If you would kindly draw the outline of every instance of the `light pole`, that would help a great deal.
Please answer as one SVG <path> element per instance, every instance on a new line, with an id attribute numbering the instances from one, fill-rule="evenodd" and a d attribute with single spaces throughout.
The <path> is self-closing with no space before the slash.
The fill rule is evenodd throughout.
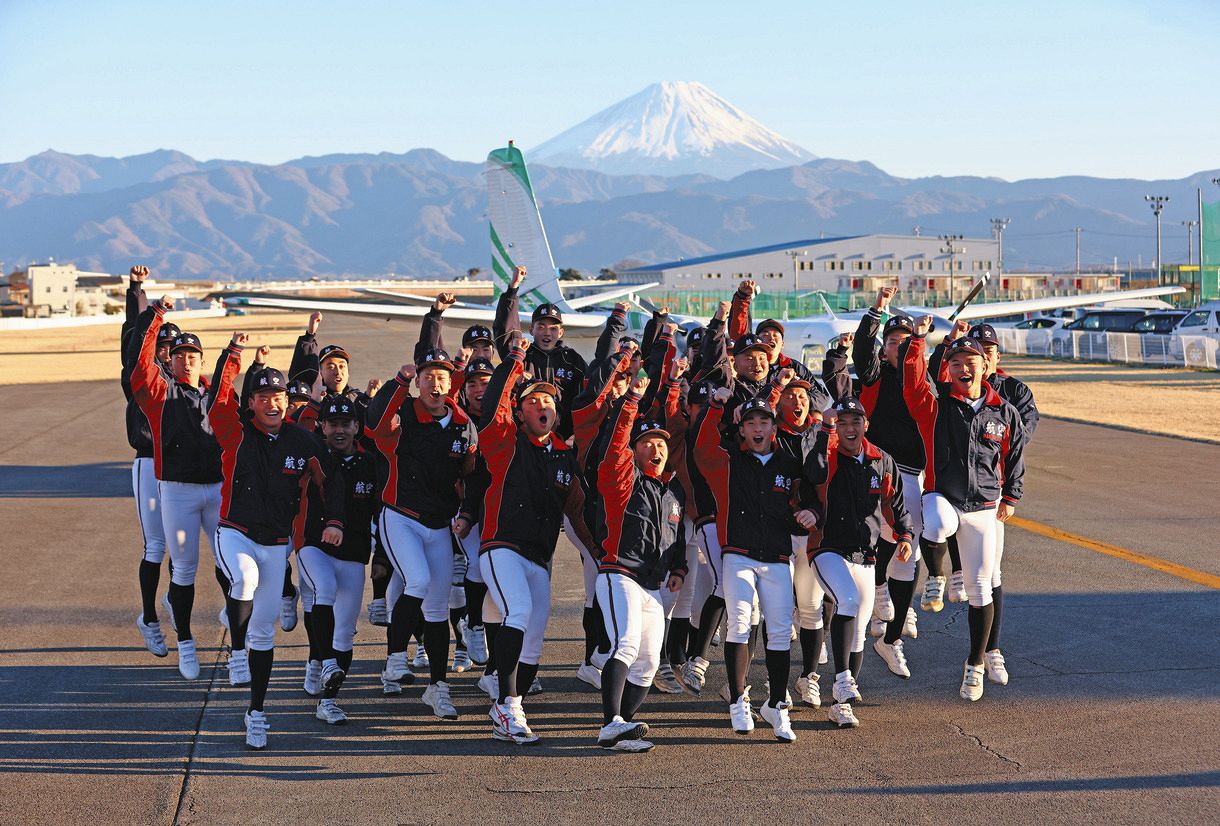
<path id="1" fill-rule="evenodd" d="M 1189 266 L 1193 265 L 1193 231 L 1194 227 L 1199 225 L 1198 220 L 1187 220 L 1180 223 L 1188 228 L 1188 256 L 1187 265 Z"/>
<path id="2" fill-rule="evenodd" d="M 790 250 L 787 253 L 792 260 L 794 280 L 794 287 L 793 292 L 795 297 L 799 292 L 798 258 L 799 259 L 807 255 L 807 250 Z"/>
<path id="3" fill-rule="evenodd" d="M 1012 220 L 1008 218 L 993 218 L 989 221 L 992 225 L 993 236 L 997 239 L 997 285 L 1002 286 L 1003 282 L 1000 279 L 1003 273 L 1003 233 Z"/>
<path id="4" fill-rule="evenodd" d="M 965 247 L 957 247 L 956 242 L 961 241 L 964 237 L 959 234 L 955 235 L 940 235 L 939 238 L 944 244 L 941 249 L 941 253 L 949 255 L 949 271 L 950 275 L 949 288 L 949 303 L 953 304 L 955 300 L 955 292 L 954 287 L 956 271 L 955 264 L 955 255 L 965 253 Z"/>
<path id="5" fill-rule="evenodd" d="M 1080 243 L 1083 227 L 1077 226 L 1072 229 L 1075 234 L 1075 274 L 1076 278 L 1079 278 L 1081 269 L 1080 265 L 1081 255 L 1081 247 Z"/>
<path id="6" fill-rule="evenodd" d="M 1163 264 L 1161 258 L 1161 214 L 1165 204 L 1170 200 L 1168 196 L 1158 196 L 1146 195 L 1145 199 L 1150 205 L 1156 217 L 1156 266 L 1157 284 L 1160 285 L 1162 281 Z"/>

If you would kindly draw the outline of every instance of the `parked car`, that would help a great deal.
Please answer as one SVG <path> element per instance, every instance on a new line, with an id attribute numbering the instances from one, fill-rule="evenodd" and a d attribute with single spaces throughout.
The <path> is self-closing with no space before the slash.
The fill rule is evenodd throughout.
<path id="1" fill-rule="evenodd" d="M 1091 309 L 1076 319 L 1053 331 L 1052 352 L 1057 356 L 1074 356 L 1081 355 L 1087 358 L 1096 353 L 1108 354 L 1108 344 L 1105 334 L 1113 332 L 1131 332 L 1133 325 L 1147 315 L 1144 309 L 1127 308 L 1123 309 Z M 1078 332 L 1083 334 L 1079 336 L 1074 336 Z M 1073 338 L 1077 339 L 1073 347 Z"/>
<path id="2" fill-rule="evenodd" d="M 1220 334 L 1220 301 L 1211 301 L 1203 304 L 1198 308 L 1185 314 L 1174 330 L 1180 335 L 1211 335 Z"/>
<path id="3" fill-rule="evenodd" d="M 1168 311 L 1159 311 L 1150 313 L 1137 321 L 1133 324 L 1130 331 L 1135 333 L 1168 335 L 1174 333 L 1176 326 L 1189 314 L 1184 310 L 1172 310 Z"/>

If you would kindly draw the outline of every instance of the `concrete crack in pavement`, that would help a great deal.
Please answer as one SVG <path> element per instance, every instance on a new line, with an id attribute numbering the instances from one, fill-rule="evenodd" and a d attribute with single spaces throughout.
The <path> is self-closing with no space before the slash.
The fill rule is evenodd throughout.
<path id="1" fill-rule="evenodd" d="M 203 703 L 199 711 L 186 760 L 184 773 L 173 818 L 171 823 L 175 826 L 181 822 L 183 811 L 190 785 L 196 753 L 198 749 L 203 720 L 214 690 L 221 663 L 221 659 L 225 654 L 226 647 L 224 643 L 229 632 L 224 631 L 217 652 L 216 659 L 213 665 Z M 194 814 L 194 804 L 192 801 L 187 808 L 190 814 Z"/>
<path id="2" fill-rule="evenodd" d="M 1023 765 L 1019 762 L 993 749 L 983 742 L 980 737 L 969 733 L 961 726 L 955 723 L 950 722 L 950 724 L 959 735 L 973 742 L 985 751 L 1000 760 L 1010 764 L 1016 767 L 1017 771 L 1023 771 Z"/>

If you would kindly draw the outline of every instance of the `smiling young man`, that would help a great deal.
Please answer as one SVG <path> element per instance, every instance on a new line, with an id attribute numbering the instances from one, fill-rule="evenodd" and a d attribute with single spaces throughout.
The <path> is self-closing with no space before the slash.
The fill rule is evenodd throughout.
<path id="1" fill-rule="evenodd" d="M 247 746 L 256 749 L 266 748 L 269 725 L 263 708 L 274 659 L 274 637 L 293 524 L 300 511 L 303 492 L 311 485 L 319 487 L 324 503 L 326 525 L 320 541 L 339 546 L 343 541 L 343 492 L 339 476 L 324 472 L 325 450 L 313 435 L 286 420 L 287 405 L 286 380 L 281 371 L 266 366 L 253 377 L 248 416 L 244 415 L 232 384 L 241 368 L 241 353 L 249 336 L 237 332 L 223 354 L 216 399 L 208 416 L 223 451 L 224 483 L 216 544 L 221 562 L 232 583 L 226 602 L 232 645 L 229 672 L 250 685 L 250 701 L 245 716 Z"/>
<path id="2" fill-rule="evenodd" d="M 982 698 L 985 655 L 994 617 L 992 580 L 997 560 L 996 524 L 1011 517 L 1023 490 L 1025 431 L 1016 409 L 1002 399 L 984 379 L 986 360 L 982 344 L 968 336 L 954 340 L 945 348 L 945 381 L 937 382 L 935 392 L 928 383 L 924 341 L 933 321 L 926 315 L 918 321 L 904 358 L 903 388 L 909 409 L 917 422 L 929 461 L 924 483 L 922 544 L 929 553 L 940 553 L 949 536 L 957 535 L 968 597 L 970 647 L 959 694 L 970 702 Z"/>

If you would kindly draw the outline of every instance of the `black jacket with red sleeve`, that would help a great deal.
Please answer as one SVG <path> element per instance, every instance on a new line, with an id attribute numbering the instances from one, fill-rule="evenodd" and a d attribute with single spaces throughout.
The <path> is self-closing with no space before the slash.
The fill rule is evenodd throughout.
<path id="1" fill-rule="evenodd" d="M 126 400 L 125 420 L 129 445 L 136 450 L 136 458 L 152 458 L 154 454 L 153 438 L 150 425 L 134 396 L 131 384 L 131 375 L 136 364 L 145 329 L 152 315 L 143 316 L 148 304 L 143 290 L 138 282 L 132 282 L 126 292 L 126 314 L 120 337 L 121 372 L 120 381 Z"/>
<path id="2" fill-rule="evenodd" d="M 871 307 L 863 316 L 856 331 L 852 348 L 852 358 L 860 384 L 860 401 L 869 415 L 870 433 L 876 445 L 891 455 L 901 467 L 916 474 L 925 468 L 927 461 L 917 425 L 904 397 L 901 363 L 897 369 L 881 358 L 877 337 L 881 328 L 881 313 Z"/>
<path id="3" fill-rule="evenodd" d="M 284 421 L 276 435 L 265 432 L 239 410 L 239 400 L 233 388 L 233 381 L 240 370 L 240 347 L 231 345 L 223 351 L 216 400 L 207 414 L 222 450 L 223 477 L 220 525 L 238 530 L 259 545 L 285 545 L 294 534 L 294 524 L 302 515 L 302 500 L 309 485 L 317 486 L 323 496 L 326 525 L 343 528 L 343 491 L 339 475 L 324 472 L 323 464 L 327 459 L 325 448 L 317 438 L 296 425 Z"/>
<path id="4" fill-rule="evenodd" d="M 386 506 L 431 528 L 445 528 L 457 514 L 460 506 L 459 481 L 473 470 L 478 438 L 475 426 L 464 411 L 451 400 L 447 398 L 447 414 L 439 420 L 428 413 L 419 400 L 410 396 L 408 379 L 400 373 L 382 387 L 370 401 L 367 413 L 367 429 L 377 449 L 377 477 L 380 501 Z M 400 422 L 393 422 L 396 413 Z"/>
<path id="5" fill-rule="evenodd" d="M 647 590 L 656 590 L 670 574 L 687 576 L 682 516 L 683 507 L 678 494 L 661 475 L 662 469 L 654 476 L 640 470 L 636 465 L 631 440 L 632 427 L 638 412 L 640 398 L 630 392 L 615 407 L 611 419 L 611 435 L 604 460 L 599 465 L 597 482 L 598 500 L 595 536 L 600 548 L 599 572 L 625 574 Z"/>
<path id="6" fill-rule="evenodd" d="M 904 500 L 899 471 L 894 459 L 864 439 L 860 457 L 851 456 L 840 451 L 834 425 L 818 427 L 814 449 L 806 457 L 801 495 L 802 505 L 818 514 L 818 524 L 812 532 L 810 557 L 817 551 L 831 550 L 866 564 L 875 564 L 877 543 L 884 525 L 890 525 L 898 541 L 913 541 L 913 527 Z"/>
<path id="7" fill-rule="evenodd" d="M 905 351 L 903 386 L 906 402 L 918 425 L 925 452 L 930 458 L 925 473 L 924 492 L 941 492 L 959 511 L 970 512 L 994 507 L 1002 500 L 1014 506 L 1021 496 L 1024 470 L 1023 453 L 1026 440 L 1024 428 L 1017 410 L 1003 399 L 984 381 L 982 403 L 976 412 L 969 400 L 952 393 L 948 384 L 938 383 L 935 392 L 927 381 L 926 338 L 913 335 Z"/>
<path id="8" fill-rule="evenodd" d="M 162 325 L 164 312 L 159 303 L 150 306 L 151 317 L 144 333 L 131 375 L 131 390 L 151 429 L 155 470 L 157 480 L 201 484 L 213 484 L 221 481 L 221 452 L 207 414 L 214 397 L 207 379 L 201 379 L 198 389 L 176 381 L 155 360 L 157 334 Z M 217 377 L 224 366 L 226 355 L 222 351 L 217 364 Z"/>
<path id="9" fill-rule="evenodd" d="M 582 542 L 592 548 L 592 540 L 585 527 L 584 498 L 575 451 L 553 433 L 545 442 L 538 442 L 517 428 L 512 409 L 512 389 L 524 371 L 521 351 L 509 349 L 507 359 L 496 368 L 485 393 L 483 404 L 484 418 L 479 432 L 480 450 L 486 462 L 490 480 L 485 494 L 481 525 L 480 552 L 499 547 L 509 548 L 539 566 L 547 567 L 552 559 L 564 514 L 568 515 Z"/>
<path id="10" fill-rule="evenodd" d="M 342 518 L 344 534 L 342 544 L 337 547 L 322 542 L 323 531 L 329 526 L 326 502 L 321 490 L 315 485 L 309 486 L 308 495 L 304 504 L 304 515 L 300 530 L 294 532 L 294 547 L 314 546 L 336 559 L 368 565 L 372 543 L 372 522 L 375 517 L 377 504 L 375 458 L 357 444 L 356 452 L 346 455 L 340 455 L 328 450 L 324 451 L 323 471 L 338 478 L 343 497 Z"/>
<path id="11" fill-rule="evenodd" d="M 789 454 L 774 450 L 764 458 L 740 447 L 734 435 L 721 438 L 720 426 L 725 407 L 713 401 L 706 410 L 698 427 L 694 453 L 716 502 L 716 522 L 719 541 L 723 552 L 741 554 L 762 562 L 786 562 L 792 554 L 791 536 L 799 532 L 794 516 L 802 472 L 801 463 Z"/>

